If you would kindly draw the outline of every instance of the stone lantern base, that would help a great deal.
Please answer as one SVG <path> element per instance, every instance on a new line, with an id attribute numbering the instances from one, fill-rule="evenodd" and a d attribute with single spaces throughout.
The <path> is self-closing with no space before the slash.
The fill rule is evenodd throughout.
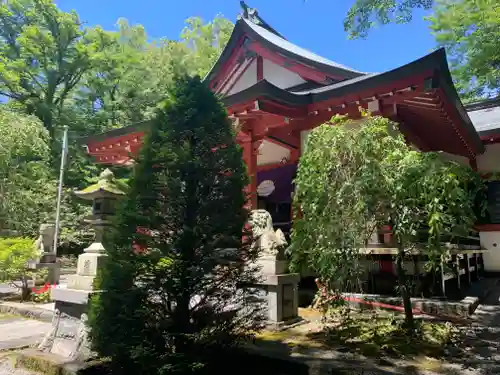
<path id="1" fill-rule="evenodd" d="M 51 289 L 51 299 L 55 301 L 55 311 L 51 330 L 39 346 L 41 350 L 62 356 L 71 360 L 86 360 L 93 356 L 90 349 L 86 324 L 89 305 L 92 296 L 98 293 L 94 288 L 94 281 L 97 274 L 107 257 L 104 253 L 104 248 L 101 243 L 94 243 L 78 257 L 77 273 L 68 277 L 68 283 L 66 288 L 59 287 Z"/>

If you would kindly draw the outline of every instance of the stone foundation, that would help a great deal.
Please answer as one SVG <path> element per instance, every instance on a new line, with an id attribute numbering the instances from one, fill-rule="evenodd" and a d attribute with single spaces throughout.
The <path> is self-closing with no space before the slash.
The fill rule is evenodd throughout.
<path id="1" fill-rule="evenodd" d="M 298 314 L 298 282 L 300 278 L 300 274 L 285 274 L 281 275 L 268 275 L 264 277 L 262 283 L 255 287 L 261 290 L 261 296 L 263 300 L 267 320 L 266 325 L 271 329 L 279 329 L 285 326 L 296 323 L 301 320 Z"/>
<path id="2" fill-rule="evenodd" d="M 467 318 L 472 315 L 479 302 L 479 297 L 467 297 L 459 301 L 451 301 L 435 299 L 415 298 L 411 298 L 412 308 L 422 311 L 424 313 L 431 315 L 447 317 Z M 377 302 L 395 306 L 402 306 L 402 300 L 398 297 L 390 297 L 381 295 L 369 294 L 356 294 L 346 293 L 342 296 L 358 299 L 369 302 Z M 382 307 L 375 306 L 355 301 L 350 301 L 351 305 L 361 309 L 376 309 L 387 310 Z"/>
<path id="3" fill-rule="evenodd" d="M 60 288 L 52 289 L 52 298 L 56 299 L 54 313 L 52 323 L 52 329 L 39 346 L 39 349 L 45 352 L 57 355 L 73 360 L 86 360 L 94 356 L 90 349 L 90 344 L 88 340 L 87 315 L 90 292 L 72 290 Z"/>

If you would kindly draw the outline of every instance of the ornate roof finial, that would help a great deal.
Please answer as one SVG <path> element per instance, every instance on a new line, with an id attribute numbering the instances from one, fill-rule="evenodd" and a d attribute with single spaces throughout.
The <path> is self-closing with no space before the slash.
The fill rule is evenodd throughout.
<path id="1" fill-rule="evenodd" d="M 263 25 L 263 23 L 258 14 L 258 10 L 255 8 L 250 8 L 244 1 L 240 1 L 240 5 L 242 8 L 243 12 L 241 15 L 241 17 L 248 20 L 257 25 Z"/>
<path id="2" fill-rule="evenodd" d="M 250 8 L 244 1 L 240 1 L 240 5 L 242 9 L 242 14 L 238 15 L 238 19 L 246 19 L 254 24 L 264 28 L 276 35 L 284 39 L 286 39 L 280 34 L 275 30 L 260 17 L 256 8 Z"/>
<path id="3" fill-rule="evenodd" d="M 244 18 L 247 19 L 248 17 L 248 6 L 244 1 L 240 1 L 240 5 L 243 11 L 244 12 L 240 15 Z"/>

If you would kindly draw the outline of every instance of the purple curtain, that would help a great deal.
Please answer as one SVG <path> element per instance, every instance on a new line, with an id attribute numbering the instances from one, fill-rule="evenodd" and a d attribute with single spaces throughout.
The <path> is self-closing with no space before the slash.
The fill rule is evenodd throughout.
<path id="1" fill-rule="evenodd" d="M 293 180 L 295 176 L 297 168 L 297 164 L 289 164 L 269 170 L 263 171 L 257 173 L 257 187 L 262 181 L 271 180 L 275 184 L 275 190 L 267 197 L 265 197 L 266 200 L 272 202 L 279 203 L 292 202 L 291 194 L 293 190 Z"/>

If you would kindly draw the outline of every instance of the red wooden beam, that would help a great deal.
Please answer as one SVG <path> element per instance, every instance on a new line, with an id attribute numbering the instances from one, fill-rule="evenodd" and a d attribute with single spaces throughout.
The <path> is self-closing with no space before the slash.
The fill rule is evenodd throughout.
<path id="1" fill-rule="evenodd" d="M 309 115 L 306 119 L 299 121 L 292 121 L 292 128 L 298 131 L 310 130 L 318 126 L 329 122 L 333 116 L 338 115 L 344 115 L 352 120 L 361 119 L 361 114 L 358 108 L 364 106 L 360 103 L 359 105 L 346 105 L 344 108 L 340 107 L 333 109 L 330 111 L 327 110 L 315 111 Z M 366 103 L 363 105 L 366 107 Z"/>
<path id="2" fill-rule="evenodd" d="M 470 156 L 475 157 L 475 155 L 479 153 L 479 151 L 475 145 L 471 140 L 465 129 L 463 128 L 462 123 L 463 121 L 458 109 L 446 100 L 446 95 L 442 89 L 436 89 L 441 98 L 443 103 L 443 108 L 450 117 L 452 121 L 452 125 L 454 130 L 467 150 Z"/>
<path id="3" fill-rule="evenodd" d="M 90 141 L 87 145 L 89 152 L 105 152 L 108 150 L 119 149 L 124 146 L 137 144 L 141 144 L 144 136 L 144 132 L 134 132 L 136 133 L 125 134 L 121 136 L 111 138 L 100 141 Z"/>
<path id="4" fill-rule="evenodd" d="M 268 135 L 278 139 L 280 141 L 288 144 L 296 148 L 296 149 L 300 149 L 301 142 L 300 141 L 300 132 L 291 129 L 291 125 L 290 127 L 274 128 L 269 130 Z"/>
<path id="5" fill-rule="evenodd" d="M 264 79 L 264 75 L 263 60 L 262 56 L 258 56 L 257 59 L 257 82 L 258 82 Z"/>
<path id="6" fill-rule="evenodd" d="M 252 140 L 248 142 L 244 142 L 242 145 L 243 149 L 243 158 L 245 163 L 247 167 L 247 171 L 250 181 L 248 185 L 246 186 L 245 191 L 248 197 L 248 202 L 246 206 L 249 209 L 257 209 L 257 157 L 258 147 L 260 146 L 260 142 L 256 142 Z"/>
<path id="7" fill-rule="evenodd" d="M 339 106 L 343 104 L 349 104 L 357 101 L 362 102 L 367 98 L 378 98 L 384 100 L 389 97 L 384 95 L 388 93 L 395 93 L 400 90 L 403 90 L 409 87 L 413 87 L 415 91 L 421 91 L 420 87 L 424 87 L 424 80 L 432 76 L 434 70 L 429 70 L 418 75 L 412 76 L 398 81 L 368 89 L 362 91 L 358 91 L 334 98 L 327 99 L 321 102 L 311 104 L 308 108 L 309 112 L 326 108 Z"/>
<path id="8" fill-rule="evenodd" d="M 403 120 L 403 115 L 400 116 L 398 109 L 399 105 L 394 104 L 392 107 L 392 111 L 385 109 L 383 111 L 383 115 L 393 121 L 399 123 L 399 128 L 402 133 L 405 137 L 408 142 L 416 146 L 420 150 L 426 152 L 431 151 L 431 149 L 428 145 L 412 128 L 412 127 Z"/>
<path id="9" fill-rule="evenodd" d="M 307 107 L 289 106 L 275 102 L 263 99 L 258 99 L 257 104 L 258 110 L 267 113 L 280 115 L 291 118 L 307 118 L 308 116 Z"/>
<path id="10" fill-rule="evenodd" d="M 470 158 L 469 161 L 471 168 L 475 171 L 479 170 L 478 169 L 477 163 L 477 159 L 475 158 Z"/>
<path id="11" fill-rule="evenodd" d="M 285 163 L 277 163 L 262 165 L 258 165 L 257 167 L 257 171 L 259 172 L 266 171 L 294 164 L 296 164 L 296 160 L 295 162 L 290 160 Z"/>
<path id="12" fill-rule="evenodd" d="M 493 144 L 500 143 L 500 134 L 492 134 L 494 135 L 485 136 L 481 136 L 480 138 L 484 145 L 485 144 Z"/>

